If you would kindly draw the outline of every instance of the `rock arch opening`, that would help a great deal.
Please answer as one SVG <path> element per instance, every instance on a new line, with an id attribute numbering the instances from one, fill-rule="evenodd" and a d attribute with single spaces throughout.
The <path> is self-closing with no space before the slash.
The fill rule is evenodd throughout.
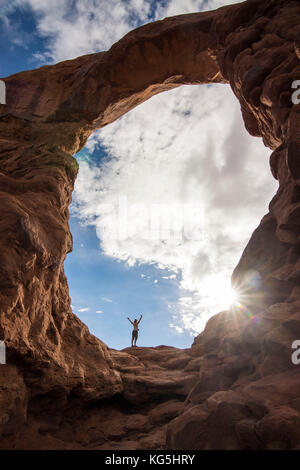
<path id="1" fill-rule="evenodd" d="M 73 228 L 74 247 L 65 264 L 74 312 L 89 326 L 91 331 L 111 347 L 121 349 L 130 345 L 131 328 L 126 317 L 143 314 L 143 324 L 140 331 L 139 345 L 150 346 L 166 344 L 178 347 L 189 347 L 194 337 L 202 331 L 209 317 L 229 308 L 231 301 L 230 277 L 252 232 L 267 210 L 268 203 L 276 191 L 275 180 L 269 176 L 268 152 L 261 143 L 246 132 L 241 118 L 239 105 L 228 85 L 211 85 L 198 87 L 184 86 L 152 98 L 119 120 L 97 133 L 89 142 L 86 150 L 78 154 L 80 169 L 76 180 L 71 221 Z M 88 223 L 88 227 L 81 227 L 78 221 Z"/>

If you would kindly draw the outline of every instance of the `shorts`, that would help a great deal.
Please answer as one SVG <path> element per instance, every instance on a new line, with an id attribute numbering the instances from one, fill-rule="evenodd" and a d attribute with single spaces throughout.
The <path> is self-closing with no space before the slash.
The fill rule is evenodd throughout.
<path id="1" fill-rule="evenodd" d="M 134 330 L 133 330 L 132 334 L 132 338 L 133 340 L 138 338 L 138 331 Z"/>

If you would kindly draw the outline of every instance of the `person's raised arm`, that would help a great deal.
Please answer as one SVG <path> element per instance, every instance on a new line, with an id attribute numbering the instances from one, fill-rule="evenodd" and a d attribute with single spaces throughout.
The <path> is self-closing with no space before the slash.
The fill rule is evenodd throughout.
<path id="1" fill-rule="evenodd" d="M 128 316 L 127 318 L 132 325 L 133 325 L 133 323 Z"/>
<path id="2" fill-rule="evenodd" d="M 138 322 L 138 324 L 139 324 L 142 318 L 142 313 Z"/>

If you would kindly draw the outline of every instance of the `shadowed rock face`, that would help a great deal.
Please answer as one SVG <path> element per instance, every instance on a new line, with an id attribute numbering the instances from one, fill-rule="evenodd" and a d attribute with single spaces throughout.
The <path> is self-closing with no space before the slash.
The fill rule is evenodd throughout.
<path id="1" fill-rule="evenodd" d="M 128 34 L 109 50 L 5 78 L 8 104 L 0 106 L 0 230 L 1 234 L 0 299 L 0 337 L 7 344 L 7 365 L 0 366 L 0 448 L 32 448 L 221 449 L 300 448 L 300 367 L 291 363 L 291 343 L 300 337 L 300 267 L 299 254 L 300 216 L 300 107 L 291 101 L 293 81 L 300 80 L 299 44 L 300 30 L 300 3 L 296 0 L 250 0 L 215 11 L 178 16 L 144 26 Z M 78 167 L 72 155 L 80 150 L 93 130 L 108 124 L 153 95 L 184 84 L 213 83 L 229 83 L 240 102 L 246 128 L 253 136 L 260 136 L 273 151 L 270 160 L 272 175 L 279 180 L 279 189 L 270 204 L 270 210 L 252 236 L 232 277 L 233 284 L 240 289 L 243 308 L 234 308 L 211 318 L 190 349 L 184 350 L 163 346 L 155 348 L 133 348 L 122 351 L 112 350 L 88 332 L 88 328 L 72 313 L 63 263 L 73 244 L 68 224 L 68 208 Z M 253 289 L 248 274 L 252 269 L 261 276 L 260 288 Z M 249 311 L 257 316 L 251 321 Z"/>

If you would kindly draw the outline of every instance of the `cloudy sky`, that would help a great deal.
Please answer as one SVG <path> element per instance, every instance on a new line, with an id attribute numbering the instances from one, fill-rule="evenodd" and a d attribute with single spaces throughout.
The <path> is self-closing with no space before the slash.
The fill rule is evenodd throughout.
<path id="1" fill-rule="evenodd" d="M 210 316 L 228 307 L 231 300 L 230 276 L 249 238 L 268 208 L 268 203 L 276 191 L 277 183 L 271 176 L 268 164 L 270 150 L 265 148 L 261 140 L 248 135 L 244 128 L 239 104 L 227 85 L 185 86 L 154 97 L 107 127 L 96 132 L 77 156 L 80 167 L 73 198 L 70 224 L 74 239 L 74 252 L 68 256 L 65 267 L 69 282 L 73 310 L 89 327 L 92 332 L 112 347 L 119 349 L 128 345 L 131 327 L 127 320 L 143 314 L 139 344 L 147 346 L 165 344 L 181 347 L 188 347 Z M 11 2 L 0 0 L 0 36 L 3 52 L 0 59 L 0 76 L 4 77 L 16 72 L 106 49 L 130 30 L 145 23 L 173 15 L 214 9 L 235 2 L 223 0 L 177 0 L 159 1 L 137 0 L 124 1 L 84 0 L 26 0 Z"/>

